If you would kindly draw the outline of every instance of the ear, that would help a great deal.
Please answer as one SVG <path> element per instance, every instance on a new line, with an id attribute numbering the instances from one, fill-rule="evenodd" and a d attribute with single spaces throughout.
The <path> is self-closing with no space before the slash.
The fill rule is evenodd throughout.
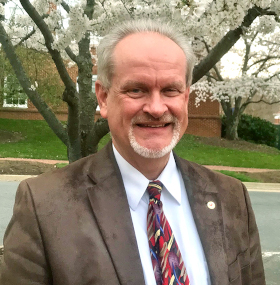
<path id="1" fill-rule="evenodd" d="M 185 100 L 187 106 L 188 104 L 190 91 L 190 87 L 188 87 L 185 92 Z"/>
<path id="2" fill-rule="evenodd" d="M 107 117 L 107 103 L 108 91 L 102 84 L 100 80 L 97 80 L 95 83 L 95 89 L 96 95 L 100 109 L 100 115 L 104 118 L 106 119 Z"/>

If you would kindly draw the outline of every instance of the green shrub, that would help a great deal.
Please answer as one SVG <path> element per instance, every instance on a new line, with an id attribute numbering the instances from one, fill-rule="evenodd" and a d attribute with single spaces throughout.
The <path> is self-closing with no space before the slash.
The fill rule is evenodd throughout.
<path id="1" fill-rule="evenodd" d="M 277 129 L 275 125 L 268 121 L 257 117 L 254 117 L 250 115 L 242 114 L 239 122 L 238 129 L 238 138 L 248 141 L 253 142 L 260 144 L 265 144 L 269 146 L 276 147 L 277 145 Z M 225 119 L 223 116 L 222 121 L 222 137 L 225 133 Z"/>

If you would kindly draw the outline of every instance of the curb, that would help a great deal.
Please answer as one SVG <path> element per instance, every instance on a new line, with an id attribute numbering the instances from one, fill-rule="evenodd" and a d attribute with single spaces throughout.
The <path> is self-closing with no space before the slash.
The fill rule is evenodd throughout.
<path id="1" fill-rule="evenodd" d="M 0 175 L 0 181 L 6 181 L 11 182 L 16 181 L 20 181 L 24 180 L 28 178 L 36 177 L 38 175 Z"/>
<path id="2" fill-rule="evenodd" d="M 267 183 L 249 182 L 243 182 L 243 183 L 246 187 L 249 190 L 247 191 L 261 192 L 265 191 L 266 192 L 280 192 L 280 183 Z"/>
<path id="3" fill-rule="evenodd" d="M 265 172 L 269 172 L 280 171 L 280 169 L 268 169 L 250 168 L 240 167 L 222 166 L 206 165 L 202 165 L 205 167 L 212 170 L 225 170 L 239 172 L 256 173 Z"/>

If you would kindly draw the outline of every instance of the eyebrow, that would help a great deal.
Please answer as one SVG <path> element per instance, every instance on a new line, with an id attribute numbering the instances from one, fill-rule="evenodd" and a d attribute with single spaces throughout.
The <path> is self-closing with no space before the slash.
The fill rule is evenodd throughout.
<path id="1" fill-rule="evenodd" d="M 145 83 L 140 81 L 129 80 L 125 82 L 122 87 L 123 89 L 131 87 L 147 88 L 149 86 Z M 180 81 L 173 81 L 175 82 L 171 82 L 162 87 L 164 89 L 168 88 L 172 88 L 183 89 L 184 87 L 184 83 Z"/>
<path id="2" fill-rule="evenodd" d="M 172 88 L 183 89 L 184 87 L 184 83 L 183 83 L 180 81 L 174 81 L 176 82 L 172 82 L 166 85 L 164 88 Z"/>
<path id="3" fill-rule="evenodd" d="M 122 89 L 124 89 L 134 87 L 147 88 L 147 84 L 143 83 L 144 82 L 138 81 L 129 80 L 127 81 L 123 84 Z"/>

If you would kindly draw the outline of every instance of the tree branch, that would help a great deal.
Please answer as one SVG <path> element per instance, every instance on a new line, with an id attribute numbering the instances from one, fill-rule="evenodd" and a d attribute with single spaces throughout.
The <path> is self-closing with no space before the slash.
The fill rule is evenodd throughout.
<path id="1" fill-rule="evenodd" d="M 260 59 L 254 62 L 250 65 L 248 66 L 248 70 L 249 69 L 255 65 L 261 63 L 262 63 L 261 67 L 263 67 L 266 62 L 271 59 L 279 59 L 280 57 L 280 56 L 274 56 L 268 55 L 267 57 Z"/>
<path id="2" fill-rule="evenodd" d="M 75 62 L 78 63 L 78 58 L 74 53 L 69 46 L 65 48 L 65 50 L 67 54 L 70 58 L 71 59 Z"/>
<path id="3" fill-rule="evenodd" d="M 242 114 L 246 108 L 248 104 L 250 104 L 251 101 L 250 100 L 256 95 L 257 91 L 257 90 L 252 91 L 254 92 L 250 91 L 250 95 L 252 96 L 248 97 L 247 96 L 246 102 L 243 103 L 240 108 L 240 113 Z"/>
<path id="4" fill-rule="evenodd" d="M 258 7 L 254 7 L 249 9 L 247 14 L 244 19 L 240 27 L 239 27 L 234 30 L 229 31 L 219 42 L 199 64 L 195 66 L 193 74 L 193 83 L 197 82 L 200 78 L 212 68 L 231 48 L 239 39 L 243 32 L 243 28 L 249 27 L 252 23 L 258 16 L 271 14 L 272 12 L 262 9 Z"/>
<path id="5" fill-rule="evenodd" d="M 1 22 L 0 23 L 0 42 L 8 59 L 9 59 L 11 65 L 24 91 L 37 109 L 44 118 L 52 130 L 65 145 L 68 146 L 68 138 L 66 130 L 60 121 L 56 117 L 54 113 L 38 93 L 38 92 L 31 87 L 31 83 L 24 70 L 23 67 L 16 54 L 13 46 Z"/>
<path id="6" fill-rule="evenodd" d="M 224 80 L 222 76 L 221 75 L 221 74 L 216 65 L 214 65 L 213 68 L 217 76 L 219 81 L 223 81 Z M 210 49 L 208 44 L 203 38 L 202 42 L 203 42 L 208 53 L 210 52 Z"/>
<path id="7" fill-rule="evenodd" d="M 232 116 L 232 108 L 231 101 L 229 101 L 221 100 L 220 102 L 223 110 L 226 116 L 227 118 L 228 116 L 228 118 Z"/>
<path id="8" fill-rule="evenodd" d="M 91 21 L 93 18 L 94 8 L 95 4 L 95 0 L 87 0 L 87 4 L 85 8 L 85 15 L 87 15 L 87 16 Z"/>
<path id="9" fill-rule="evenodd" d="M 104 136 L 109 132 L 110 132 L 110 131 L 109 127 L 108 122 L 107 120 L 103 118 L 99 118 L 96 123 L 95 126 L 97 135 L 102 138 Z"/>
<path id="10" fill-rule="evenodd" d="M 70 12 L 70 8 L 68 4 L 64 1 L 63 2 L 62 0 L 61 5 L 68 14 Z"/>
<path id="11" fill-rule="evenodd" d="M 245 50 L 244 60 L 242 70 L 242 75 L 244 75 L 248 69 L 249 53 L 250 55 L 251 46 L 245 38 L 244 40 L 246 49 Z"/>
<path id="12" fill-rule="evenodd" d="M 35 34 L 36 30 L 33 28 L 34 29 L 23 38 L 14 46 L 15 48 L 20 45 L 27 40 L 34 34 Z"/>
<path id="13" fill-rule="evenodd" d="M 266 81 L 268 81 L 277 76 L 280 75 L 280 72 L 278 72 L 276 73 L 265 80 Z"/>
<path id="14" fill-rule="evenodd" d="M 122 3 L 127 12 L 132 19 L 133 19 L 133 15 L 132 14 L 127 7 L 124 1 L 125 0 L 121 0 Z"/>
<path id="15" fill-rule="evenodd" d="M 271 105 L 275 104 L 280 103 L 280 99 L 279 101 L 269 102 L 266 101 L 262 99 L 261 99 L 257 101 L 250 101 L 247 105 L 252 103 L 255 104 L 253 103 L 258 103 L 262 102 L 266 104 Z"/>
<path id="16" fill-rule="evenodd" d="M 66 93 L 73 95 L 71 96 L 76 96 L 76 88 L 74 83 L 70 77 L 67 71 L 64 63 L 59 51 L 52 48 L 53 38 L 53 36 L 47 25 L 39 14 L 29 0 L 20 0 L 22 6 L 34 22 L 41 32 L 45 40 L 45 44 L 48 50 L 51 55 L 54 62 L 56 66 L 60 76 L 65 86 L 70 91 Z M 66 99 L 68 103 L 74 104 L 75 98 L 72 98 L 68 97 Z M 72 100 L 74 101 L 71 103 L 71 99 Z"/>
<path id="17" fill-rule="evenodd" d="M 33 27 L 33 30 L 29 33 L 23 38 L 20 40 L 20 42 L 13 46 L 15 47 L 15 48 L 20 45 L 31 37 L 36 31 Z M 44 14 L 42 17 L 43 19 L 48 17 L 49 16 L 48 14 Z"/>

